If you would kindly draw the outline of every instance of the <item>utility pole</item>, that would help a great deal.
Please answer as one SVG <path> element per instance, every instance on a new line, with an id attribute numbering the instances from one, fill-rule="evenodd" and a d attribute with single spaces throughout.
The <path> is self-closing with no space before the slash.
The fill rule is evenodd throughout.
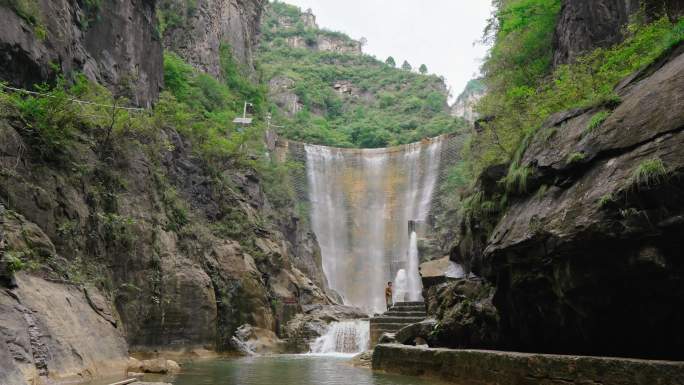
<path id="1" fill-rule="evenodd" d="M 244 127 L 251 124 L 253 120 L 253 118 L 249 117 L 247 117 L 247 107 L 248 105 L 253 107 L 254 105 L 251 103 L 247 101 L 244 102 L 243 112 L 243 116 L 234 119 L 233 122 L 234 123 L 238 125 L 238 129 L 239 133 L 244 131 Z"/>

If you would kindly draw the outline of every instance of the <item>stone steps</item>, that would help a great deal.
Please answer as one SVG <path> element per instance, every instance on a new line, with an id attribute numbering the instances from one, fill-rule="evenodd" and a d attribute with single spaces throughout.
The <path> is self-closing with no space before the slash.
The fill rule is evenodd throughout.
<path id="1" fill-rule="evenodd" d="M 383 314 L 383 315 L 387 316 L 400 317 L 424 317 L 427 315 L 425 311 L 389 311 Z"/>
<path id="2" fill-rule="evenodd" d="M 373 324 L 372 326 L 376 330 L 380 332 L 380 334 L 381 334 L 385 332 L 395 332 L 403 328 L 409 324 L 392 323 L 382 324 L 383 323 L 379 323 L 377 324 Z"/>
<path id="3" fill-rule="evenodd" d="M 410 324 L 419 322 L 425 319 L 425 316 L 419 317 L 404 317 L 392 316 L 382 315 L 384 316 L 375 317 L 370 320 L 371 324 L 380 323 L 384 324 L 387 323 L 395 323 Z"/>
<path id="4" fill-rule="evenodd" d="M 370 319 L 370 340 L 371 347 L 375 346 L 383 333 L 394 333 L 409 325 L 423 321 L 427 316 L 425 305 L 423 302 L 397 302 L 388 311 L 383 314 Z"/>

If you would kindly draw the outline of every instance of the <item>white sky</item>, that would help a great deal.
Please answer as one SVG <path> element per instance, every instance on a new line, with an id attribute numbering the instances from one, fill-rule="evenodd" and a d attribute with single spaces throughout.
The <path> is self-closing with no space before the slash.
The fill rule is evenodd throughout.
<path id="1" fill-rule="evenodd" d="M 357 40 L 364 36 L 369 42 L 364 48 L 365 52 L 383 61 L 389 56 L 394 56 L 398 66 L 406 59 L 416 69 L 423 63 L 427 65 L 430 72 L 445 77 L 454 97 L 463 90 L 467 82 L 477 74 L 482 60 L 486 53 L 486 47 L 479 43 L 473 44 L 480 39 L 491 10 L 491 0 L 284 0 L 284 2 L 299 6 L 304 10 L 311 8 L 317 17 L 319 27 L 344 32 Z"/>

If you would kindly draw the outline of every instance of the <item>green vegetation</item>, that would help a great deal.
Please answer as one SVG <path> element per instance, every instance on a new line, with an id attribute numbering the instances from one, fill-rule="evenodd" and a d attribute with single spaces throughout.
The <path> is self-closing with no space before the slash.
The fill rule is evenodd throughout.
<path id="1" fill-rule="evenodd" d="M 600 208 L 604 208 L 611 204 L 615 202 L 616 200 L 615 196 L 611 193 L 608 193 L 604 195 L 598 200 L 598 204 Z"/>
<path id="2" fill-rule="evenodd" d="M 592 116 L 592 117 L 585 131 L 586 132 L 591 132 L 600 127 L 606 119 L 610 116 L 610 112 L 606 111 L 601 111 Z"/>
<path id="3" fill-rule="evenodd" d="M 293 80 L 294 85 L 288 89 L 277 91 L 288 96 L 295 95 L 300 105 L 297 111 L 292 111 L 293 106 L 271 106 L 271 113 L 280 133 L 288 138 L 312 143 L 346 147 L 362 147 L 371 148 L 408 143 L 465 128 L 465 122 L 448 116 L 447 97 L 443 81 L 438 77 L 419 74 L 394 68 L 397 64 L 392 57 L 383 62 L 367 55 L 361 55 L 354 51 L 358 44 L 344 34 L 322 30 L 306 28 L 302 22 L 300 9 L 280 2 L 271 3 L 264 18 L 262 28 L 262 43 L 259 54 L 259 66 L 266 81 L 276 78 Z M 349 47 L 348 53 L 340 52 L 317 51 L 307 48 L 292 48 L 292 39 L 303 39 L 307 44 L 312 43 L 320 36 L 333 36 L 342 48 Z M 336 90 L 333 86 L 337 83 L 349 84 L 348 91 Z"/>
<path id="4" fill-rule="evenodd" d="M 47 39 L 47 30 L 42 20 L 40 6 L 36 0 L 0 0 L 0 5 L 11 8 L 16 14 L 27 22 L 32 27 L 35 34 L 38 39 L 43 40 Z"/>
<path id="5" fill-rule="evenodd" d="M 652 158 L 641 162 L 633 172 L 630 180 L 633 187 L 638 188 L 646 187 L 647 188 L 659 185 L 666 182 L 670 177 L 671 174 L 661 159 L 657 158 Z"/>
<path id="6" fill-rule="evenodd" d="M 241 78 L 236 65 L 230 56 L 228 48 L 222 48 L 221 60 L 225 81 L 223 82 L 196 70 L 173 53 L 166 53 L 164 60 L 165 83 L 168 91 L 163 93 L 156 108 L 155 115 L 160 125 L 174 127 L 192 140 L 198 153 L 212 165 L 218 165 L 226 161 L 231 161 L 246 164 L 253 164 L 249 159 L 251 151 L 243 151 L 246 144 L 254 150 L 259 146 L 263 125 L 258 125 L 244 132 L 239 132 L 232 122 L 235 117 L 242 114 L 244 101 L 248 100 L 254 104 L 255 111 L 258 115 L 263 109 L 265 97 L 262 89 Z"/>
<path id="7" fill-rule="evenodd" d="M 197 0 L 178 1 L 172 0 L 160 0 L 157 4 L 157 13 L 156 11 L 159 31 L 163 36 L 164 31 L 185 26 L 188 19 L 192 17 L 197 11 Z"/>
<path id="8" fill-rule="evenodd" d="M 428 73 L 428 69 L 426 65 L 424 64 L 422 64 L 419 68 L 419 72 L 424 75 L 426 75 Z"/>
<path id="9" fill-rule="evenodd" d="M 10 251 L 5 254 L 5 258 L 7 265 L 7 271 L 11 274 L 17 272 L 26 268 L 26 263 L 22 259 L 23 253 L 19 252 L 14 252 Z"/>
<path id="10" fill-rule="evenodd" d="M 586 158 L 586 154 L 582 152 L 575 152 L 571 154 L 570 154 L 567 159 L 567 163 L 570 164 L 578 163 L 585 159 Z"/>
<path id="11" fill-rule="evenodd" d="M 520 166 L 518 162 L 514 162 L 509 169 L 507 176 L 505 178 L 504 183 L 507 191 L 513 193 L 523 193 L 527 192 L 527 184 L 531 171 L 529 167 Z"/>
<path id="12" fill-rule="evenodd" d="M 672 24 L 667 17 L 646 25 L 635 24 L 630 26 L 625 41 L 613 47 L 595 50 L 570 65 L 562 65 L 554 69 L 551 65 L 553 32 L 560 6 L 560 0 L 513 0 L 500 3 L 494 19 L 488 30 L 488 39 L 494 39 L 494 45 L 483 67 L 488 92 L 477 108 L 482 115 L 495 118 L 484 124 L 485 133 L 470 139 L 466 153 L 474 176 L 490 164 L 510 162 L 526 145 L 525 138 L 535 134 L 542 124 L 552 113 L 572 108 L 598 106 L 616 107 L 620 102 L 613 90 L 614 86 L 626 76 L 652 62 L 684 39 L 684 19 Z M 600 125 L 609 112 L 605 111 L 593 119 L 590 127 Z"/>
<path id="13" fill-rule="evenodd" d="M 405 60 L 401 66 L 402 70 L 407 71 L 412 71 L 413 68 L 409 62 Z"/>
<path id="14" fill-rule="evenodd" d="M 501 182 L 507 194 L 525 192 L 531 171 L 522 165 L 520 159 L 535 137 L 548 141 L 565 127 L 555 127 L 539 132 L 544 123 L 553 113 L 574 108 L 600 107 L 604 109 L 593 117 L 587 128 L 588 132 L 600 126 L 621 102 L 613 90 L 620 80 L 653 62 L 684 40 L 684 20 L 672 21 L 665 16 L 648 24 L 632 24 L 625 30 L 626 36 L 624 41 L 612 47 L 596 49 L 568 65 L 552 66 L 553 35 L 561 4 L 561 0 L 509 0 L 495 2 L 496 10 L 483 39 L 494 44 L 483 66 L 483 82 L 488 92 L 476 107 L 479 115 L 488 118 L 479 123 L 483 130 L 467 139 L 462 152 L 464 164 L 458 166 L 459 197 L 449 200 L 460 208 L 472 194 L 476 178 L 484 169 L 497 164 L 509 164 L 508 174 Z M 650 162 L 634 172 L 634 185 L 647 185 L 662 182 L 667 174 L 661 163 Z M 576 153 L 568 156 L 567 163 L 580 162 L 586 154 Z"/>
<path id="15" fill-rule="evenodd" d="M 98 257 L 130 251 L 138 242 L 138 227 L 145 224 L 121 212 L 119 197 L 128 190 L 127 183 L 115 159 L 126 159 L 132 149 L 141 149 L 151 162 L 163 221 L 159 221 L 160 229 L 177 233 L 182 247 L 184 237 L 199 237 L 199 228 L 208 233 L 207 226 L 200 226 L 183 197 L 162 175 L 161 165 L 164 154 L 174 150 L 170 133 L 178 132 L 207 172 L 217 195 L 226 196 L 223 211 L 227 213 L 220 223 L 234 223 L 240 232 L 234 234 L 255 257 L 259 256 L 249 243 L 257 230 L 264 231 L 266 220 L 263 215 L 275 215 L 281 210 L 292 206 L 293 190 L 288 178 L 292 166 L 277 164 L 265 156 L 263 140 L 266 105 L 264 88 L 252 84 L 232 58 L 228 45 L 221 47 L 221 81 L 199 72 L 171 52 L 164 57 L 165 88 L 154 108 L 145 110 L 113 108 L 130 106 L 126 99 L 113 97 L 108 90 L 90 81 L 83 75 L 72 75 L 70 80 L 60 76 L 54 84 L 36 86 L 39 95 L 0 90 L 0 117 L 22 123 L 13 124 L 27 145 L 23 156 L 62 170 L 77 184 L 83 183 L 93 212 L 87 229 L 74 222 L 64 221 L 58 225 L 58 231 L 65 245 L 92 234 L 102 234 L 103 248 L 94 250 Z M 241 198 L 234 191 L 233 175 L 239 172 L 253 175 L 258 178 L 274 210 L 249 214 L 239 203 Z M 91 280 L 104 281 L 101 266 L 76 254 L 68 271 L 58 266 L 54 268 L 75 281 Z M 244 100 L 253 103 L 255 123 L 241 131 L 231 121 L 242 113 Z M 83 165 L 84 153 L 98 156 L 96 161 Z"/>

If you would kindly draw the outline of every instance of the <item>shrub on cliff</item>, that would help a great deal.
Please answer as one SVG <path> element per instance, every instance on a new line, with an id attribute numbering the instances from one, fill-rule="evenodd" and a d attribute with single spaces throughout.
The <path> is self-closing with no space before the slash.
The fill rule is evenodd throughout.
<path id="1" fill-rule="evenodd" d="M 665 17 L 648 24 L 633 24 L 628 27 L 626 40 L 612 47 L 599 48 L 569 64 L 552 68 L 551 61 L 553 50 L 552 40 L 556 21 L 560 8 L 560 0 L 515 0 L 500 2 L 485 36 L 494 44 L 483 67 L 488 94 L 476 105 L 479 114 L 488 118 L 478 123 L 479 131 L 467 138 L 462 154 L 465 164 L 459 168 L 458 175 L 466 180 L 459 181 L 459 197 L 450 200 L 457 207 L 466 202 L 476 178 L 482 171 L 495 164 L 510 164 L 508 175 L 504 180 L 509 193 L 517 194 L 524 190 L 529 171 L 520 167 L 520 160 L 530 140 L 553 113 L 574 108 L 602 106 L 606 109 L 600 112 L 589 122 L 586 132 L 599 127 L 620 100 L 613 90 L 619 81 L 656 60 L 684 40 L 684 20 L 672 21 Z"/>

